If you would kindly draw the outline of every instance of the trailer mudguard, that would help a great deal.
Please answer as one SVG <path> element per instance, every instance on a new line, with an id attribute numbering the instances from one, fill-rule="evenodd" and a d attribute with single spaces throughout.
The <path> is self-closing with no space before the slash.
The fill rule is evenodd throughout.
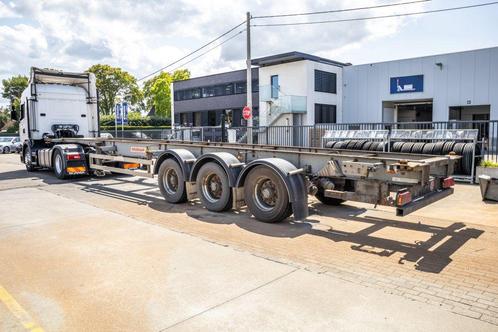
<path id="1" fill-rule="evenodd" d="M 198 158 L 192 169 L 189 181 L 191 182 L 195 182 L 199 171 L 202 166 L 208 162 L 215 162 L 222 166 L 226 173 L 228 177 L 228 181 L 231 188 L 235 186 L 240 173 L 242 169 L 245 164 L 240 162 L 235 156 L 229 153 L 225 152 L 214 152 L 205 154 Z"/>
<path id="2" fill-rule="evenodd" d="M 243 187 L 248 173 L 256 166 L 262 165 L 270 168 L 281 177 L 286 187 L 292 207 L 295 220 L 305 220 L 308 216 L 308 197 L 306 185 L 304 177 L 300 173 L 296 172 L 297 168 L 289 162 L 280 158 L 265 158 L 263 159 L 253 160 L 242 170 L 237 180 L 236 187 L 239 188 Z"/>
<path id="3" fill-rule="evenodd" d="M 192 165 L 196 160 L 195 156 L 189 151 L 185 149 L 169 149 L 160 154 L 155 164 L 154 169 L 154 174 L 158 174 L 160 166 L 164 160 L 171 158 L 175 159 L 180 166 L 184 175 L 184 179 L 188 179 L 191 172 Z"/>

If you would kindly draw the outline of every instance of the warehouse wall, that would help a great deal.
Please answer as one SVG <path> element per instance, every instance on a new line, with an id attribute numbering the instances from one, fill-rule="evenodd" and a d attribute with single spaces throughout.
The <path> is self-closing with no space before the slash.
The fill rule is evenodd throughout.
<path id="1" fill-rule="evenodd" d="M 343 122 L 382 122 L 382 101 L 402 101 L 433 100 L 433 121 L 447 121 L 449 116 L 449 106 L 490 105 L 490 118 L 498 121 L 498 47 L 485 49 L 409 59 L 343 67 Z M 418 92 L 390 94 L 390 77 L 412 76 L 410 75 L 424 75 L 424 87 L 423 92 Z M 442 63 L 442 69 L 435 64 Z"/>

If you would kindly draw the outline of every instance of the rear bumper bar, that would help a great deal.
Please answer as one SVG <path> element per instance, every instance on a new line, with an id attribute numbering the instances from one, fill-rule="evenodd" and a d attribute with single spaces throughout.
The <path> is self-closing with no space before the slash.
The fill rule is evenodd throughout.
<path id="1" fill-rule="evenodd" d="M 418 197 L 411 202 L 401 207 L 396 207 L 396 216 L 405 216 L 415 211 L 435 202 L 452 194 L 453 194 L 454 190 L 453 188 L 444 189 L 439 191 L 429 193 L 425 195 Z"/>

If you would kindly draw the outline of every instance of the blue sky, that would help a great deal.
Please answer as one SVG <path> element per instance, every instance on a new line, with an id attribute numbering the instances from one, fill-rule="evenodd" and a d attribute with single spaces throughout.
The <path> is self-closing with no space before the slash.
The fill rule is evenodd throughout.
<path id="1" fill-rule="evenodd" d="M 254 15 L 261 15 L 355 7 L 406 1 L 402 0 L 375 0 L 297 1 L 247 0 L 236 1 L 158 0 L 135 1 L 131 0 L 100 1 L 96 0 L 0 0 L 0 80 L 15 74 L 28 74 L 30 66 L 47 67 L 75 71 L 85 70 L 94 63 L 106 63 L 123 68 L 139 78 L 173 61 L 245 19 L 245 12 L 249 10 Z M 294 27 L 254 27 L 252 31 L 253 53 L 255 57 L 296 50 L 355 64 L 365 63 L 498 46 L 498 5 L 466 10 L 390 19 Z M 196 76 L 244 68 L 245 44 L 244 33 L 186 66 Z M 492 0 L 435 0 L 428 2 L 373 10 L 270 20 L 267 22 L 293 22 L 297 21 L 372 16 L 435 9 L 487 2 Z"/>

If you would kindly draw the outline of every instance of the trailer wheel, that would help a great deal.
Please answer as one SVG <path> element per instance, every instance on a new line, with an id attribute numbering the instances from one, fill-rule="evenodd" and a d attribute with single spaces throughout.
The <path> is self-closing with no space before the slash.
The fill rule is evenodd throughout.
<path id="1" fill-rule="evenodd" d="M 201 167 L 196 178 L 197 192 L 203 204 L 209 211 L 220 212 L 229 210 L 232 206 L 232 197 L 227 175 L 223 168 L 218 164 L 214 162 L 208 162 Z"/>
<path id="2" fill-rule="evenodd" d="M 321 188 L 319 188 L 318 191 L 315 196 L 320 202 L 326 205 L 337 206 L 342 204 L 345 200 L 335 198 L 327 197 L 324 194 L 324 190 Z"/>
<path id="3" fill-rule="evenodd" d="M 185 187 L 185 179 L 181 168 L 179 164 L 173 159 L 167 159 L 161 163 L 158 173 L 158 185 L 161 192 L 166 201 L 170 203 L 184 203 L 187 199 L 187 195 Z"/>
<path id="4" fill-rule="evenodd" d="M 67 178 L 66 167 L 65 168 L 64 158 L 62 154 L 59 150 L 55 150 L 54 152 L 53 159 L 53 169 L 55 174 L 57 178 L 62 179 L 63 179 Z"/>
<path id="5" fill-rule="evenodd" d="M 29 172 L 33 172 L 35 169 L 34 164 L 33 166 L 31 155 L 31 150 L 29 146 L 27 146 L 24 151 L 23 158 L 24 156 L 24 163 L 27 171 Z"/>
<path id="6" fill-rule="evenodd" d="M 244 188 L 244 193 L 245 201 L 250 211 L 256 219 L 263 222 L 272 223 L 280 222 L 288 217 L 292 214 L 292 207 L 289 198 L 287 189 L 283 181 L 278 174 L 269 168 L 264 166 L 257 166 L 249 172 L 245 181 Z"/>

